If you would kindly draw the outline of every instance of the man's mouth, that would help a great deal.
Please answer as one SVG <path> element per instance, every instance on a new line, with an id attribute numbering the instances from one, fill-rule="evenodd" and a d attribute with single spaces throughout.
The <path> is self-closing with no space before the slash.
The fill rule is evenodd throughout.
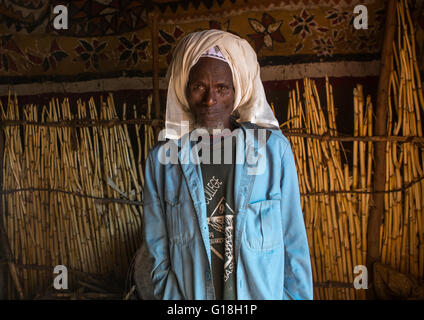
<path id="1" fill-rule="evenodd" d="M 219 113 L 215 112 L 208 112 L 206 113 L 205 113 L 201 116 L 208 118 L 212 118 L 217 117 L 215 116 Z"/>
<path id="2" fill-rule="evenodd" d="M 214 118 L 220 113 L 215 110 L 210 109 L 203 111 L 199 112 L 199 116 L 203 118 Z"/>

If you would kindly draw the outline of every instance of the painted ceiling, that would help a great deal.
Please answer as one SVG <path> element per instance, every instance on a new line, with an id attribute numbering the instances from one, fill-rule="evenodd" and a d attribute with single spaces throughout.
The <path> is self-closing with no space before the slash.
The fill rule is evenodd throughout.
<path id="1" fill-rule="evenodd" d="M 386 0 L 304 0 L 300 1 L 284 0 L 198 0 L 186 1 L 164 0 L 79 0 L 66 2 L 59 0 L 5 0 L 0 3 L 0 84 L 29 82 L 34 79 L 59 81 L 80 79 L 109 78 L 123 75 L 130 76 L 145 76 L 151 74 L 152 62 L 151 34 L 148 25 L 148 12 L 156 12 L 159 19 L 159 63 L 161 74 L 165 73 L 175 46 L 182 37 L 190 32 L 214 28 L 232 32 L 248 40 L 257 52 L 261 66 L 274 66 L 304 63 L 378 60 L 381 48 Z M 366 31 L 353 28 L 354 8 L 358 3 L 368 7 L 369 27 Z M 68 10 L 69 29 L 55 30 L 53 26 L 54 15 L 53 8 L 60 4 L 65 4 Z M 418 32 L 424 33 L 424 1 L 411 1 Z"/>

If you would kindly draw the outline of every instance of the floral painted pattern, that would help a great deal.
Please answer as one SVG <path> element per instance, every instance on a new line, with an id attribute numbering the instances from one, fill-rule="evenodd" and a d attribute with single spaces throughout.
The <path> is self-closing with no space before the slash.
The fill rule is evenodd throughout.
<path id="1" fill-rule="evenodd" d="M 57 39 L 53 39 L 50 44 L 50 48 L 48 52 L 44 56 L 40 56 L 40 55 L 36 53 L 32 53 L 32 51 L 28 49 L 27 57 L 30 62 L 35 65 L 41 65 L 44 71 L 48 71 L 51 69 L 56 69 L 59 63 L 64 59 L 68 57 L 68 55 L 65 51 L 60 48 L 56 40 Z"/>
<path id="2" fill-rule="evenodd" d="M 345 46 L 349 46 L 349 44 L 347 30 L 341 29 L 342 30 L 335 29 L 331 31 L 331 36 L 334 43 L 335 44 L 337 43 L 338 45 Z"/>
<path id="3" fill-rule="evenodd" d="M 261 21 L 253 18 L 248 18 L 248 21 L 251 27 L 256 33 L 247 35 L 250 39 L 254 41 L 255 50 L 258 52 L 265 46 L 266 48 L 273 49 L 273 41 L 284 43 L 285 39 L 283 35 L 280 30 L 280 28 L 283 24 L 283 20 L 276 21 L 274 17 L 273 17 L 267 13 L 263 13 Z"/>
<path id="4" fill-rule="evenodd" d="M 173 32 L 171 33 L 167 33 L 167 32 L 163 30 L 159 30 L 159 47 L 158 49 L 159 55 L 165 56 L 165 58 L 168 65 L 171 61 L 172 57 L 173 49 L 178 41 L 182 36 L 184 32 L 177 26 L 175 26 Z"/>
<path id="5" fill-rule="evenodd" d="M 294 53 L 298 52 L 304 48 L 304 42 L 307 37 L 313 34 L 313 29 L 322 34 L 328 32 L 328 28 L 320 26 L 315 20 L 315 16 L 310 14 L 309 14 L 307 10 L 303 9 L 299 15 L 293 15 L 293 20 L 289 24 L 292 30 L 292 35 L 300 37 L 300 39 L 295 48 Z"/>
<path id="6" fill-rule="evenodd" d="M 316 46 L 312 49 L 316 52 L 317 56 L 321 57 L 332 56 L 333 54 L 334 46 L 333 42 L 331 38 L 318 38 L 317 40 L 313 40 Z"/>
<path id="7" fill-rule="evenodd" d="M 293 16 L 293 20 L 288 24 L 292 29 L 292 35 L 299 35 L 303 39 L 308 35 L 312 35 L 312 30 L 314 29 L 322 33 L 328 32 L 329 28 L 319 26 L 315 20 L 315 16 L 309 14 L 307 10 L 303 9 L 299 16 L 295 15 Z"/>
<path id="8" fill-rule="evenodd" d="M 119 39 L 120 43 L 117 49 L 120 53 L 120 58 L 119 58 L 121 62 L 125 61 L 128 68 L 132 65 L 136 65 L 140 60 L 147 60 L 147 56 L 145 51 L 147 46 L 149 42 L 148 40 L 143 40 L 143 41 L 138 38 L 136 34 L 134 34 L 131 40 L 125 37 L 120 37 Z"/>
<path id="9" fill-rule="evenodd" d="M 357 33 L 354 43 L 356 47 L 355 49 L 358 50 L 372 52 L 377 48 L 381 47 L 382 44 L 381 39 L 378 38 L 375 29 L 370 28 L 367 30 L 361 30 L 361 31 Z"/>
<path id="10" fill-rule="evenodd" d="M 230 29 L 230 19 L 225 20 L 227 21 L 222 22 L 214 20 L 210 20 L 209 23 L 209 29 L 214 29 L 226 31 L 238 36 L 237 32 L 234 31 Z"/>
<path id="11" fill-rule="evenodd" d="M 11 37 L 11 35 L 8 36 L 0 37 L 0 70 L 4 69 L 7 73 L 10 70 L 17 72 L 18 71 L 16 61 L 14 57 L 17 54 L 22 56 L 23 54 L 21 50 L 14 41 Z"/>
<path id="12" fill-rule="evenodd" d="M 352 19 L 352 14 L 347 11 L 339 9 L 332 9 L 328 11 L 327 12 L 326 20 L 327 19 L 331 21 L 331 25 L 334 26 L 340 24 L 344 22 Z"/>
<path id="13" fill-rule="evenodd" d="M 107 56 L 104 52 L 105 46 L 106 48 L 107 43 L 106 41 L 101 43 L 95 39 L 91 41 L 91 43 L 85 40 L 80 39 L 79 42 L 80 43 L 75 49 L 76 53 L 79 55 L 79 59 L 85 63 L 84 66 L 86 70 L 94 67 L 97 71 L 99 68 L 99 62 L 107 59 Z"/>

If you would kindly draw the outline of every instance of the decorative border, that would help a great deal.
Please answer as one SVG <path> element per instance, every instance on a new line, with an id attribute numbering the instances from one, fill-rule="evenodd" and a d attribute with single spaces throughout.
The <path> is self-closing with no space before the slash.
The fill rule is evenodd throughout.
<path id="1" fill-rule="evenodd" d="M 64 93 L 109 92 L 123 90 L 152 90 L 152 80 L 151 76 L 118 77 L 83 81 L 80 78 L 73 82 L 69 81 L 68 82 L 38 81 L 34 84 L 8 84 L 0 85 L 0 96 L 7 96 L 10 92 L 15 93 L 19 96 L 28 95 L 54 93 Z M 302 79 L 307 76 L 313 78 L 322 78 L 326 76 L 333 78 L 348 77 L 365 77 L 376 76 L 379 74 L 380 60 L 372 60 L 370 61 L 348 61 L 330 62 L 312 63 L 292 64 L 276 66 L 266 66 L 261 68 L 261 78 L 263 82 L 272 81 L 278 81 L 297 80 Z M 159 87 L 162 91 L 167 89 L 167 80 L 162 76 L 159 80 Z"/>
<path id="2" fill-rule="evenodd" d="M 352 7 L 359 4 L 367 5 L 371 5 L 379 1 L 384 2 L 381 0 L 319 0 L 315 1 L 311 0 L 264 0 L 259 2 L 246 0 L 240 1 L 225 1 L 220 7 L 214 6 L 209 8 L 200 1 L 197 8 L 190 2 L 186 6 L 176 5 L 172 1 L 168 3 L 157 4 L 160 12 L 159 24 L 166 24 L 189 23 L 222 18 L 223 16 L 230 17 L 251 13 L 266 11 L 269 12 L 279 10 L 300 10 L 305 8 L 312 9 L 323 7 L 332 7 L 343 8 Z"/>

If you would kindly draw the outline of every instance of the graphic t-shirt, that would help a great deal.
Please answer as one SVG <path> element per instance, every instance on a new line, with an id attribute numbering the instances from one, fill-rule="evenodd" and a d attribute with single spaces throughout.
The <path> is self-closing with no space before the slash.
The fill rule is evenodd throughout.
<path id="1" fill-rule="evenodd" d="M 234 226 L 235 221 L 234 204 L 234 174 L 235 152 L 235 137 L 231 136 L 215 139 L 210 143 L 210 159 L 209 164 L 202 160 L 201 167 L 207 210 L 207 218 L 209 229 L 209 236 L 211 251 L 212 275 L 215 291 L 215 298 L 221 300 L 234 300 L 236 297 L 236 283 L 234 257 Z M 222 154 L 219 160 L 219 150 Z"/>

